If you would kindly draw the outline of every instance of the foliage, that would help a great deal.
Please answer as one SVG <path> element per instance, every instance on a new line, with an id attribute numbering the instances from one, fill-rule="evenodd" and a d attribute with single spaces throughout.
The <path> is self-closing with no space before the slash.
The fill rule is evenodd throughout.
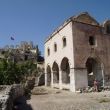
<path id="1" fill-rule="evenodd" d="M 18 63 L 11 61 L 7 61 L 6 59 L 2 59 L 1 61 L 0 59 L 0 85 L 3 85 L 1 84 L 6 85 L 12 85 L 10 84 L 25 82 L 27 76 L 28 76 L 36 72 L 37 73 L 36 67 L 36 63 L 35 65 L 32 61 L 27 61 L 19 63 Z"/>

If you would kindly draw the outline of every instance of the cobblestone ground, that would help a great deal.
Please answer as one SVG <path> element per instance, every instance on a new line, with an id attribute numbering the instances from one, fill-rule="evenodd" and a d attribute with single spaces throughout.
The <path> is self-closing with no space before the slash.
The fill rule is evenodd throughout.
<path id="1" fill-rule="evenodd" d="M 28 104 L 30 104 L 31 105 L 33 110 L 110 110 L 110 91 L 108 92 L 92 93 L 73 93 L 65 91 L 60 92 L 62 93 L 43 95 L 32 95 L 30 100 L 28 100 Z"/>

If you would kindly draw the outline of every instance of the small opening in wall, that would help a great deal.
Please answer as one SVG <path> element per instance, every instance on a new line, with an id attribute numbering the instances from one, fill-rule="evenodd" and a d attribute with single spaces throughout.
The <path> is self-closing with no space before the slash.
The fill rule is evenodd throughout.
<path id="1" fill-rule="evenodd" d="M 63 47 L 67 46 L 66 45 L 66 38 L 63 38 Z"/>
<path id="2" fill-rule="evenodd" d="M 57 49 L 57 44 L 55 42 L 54 46 L 54 50 L 56 53 Z"/>
<path id="3" fill-rule="evenodd" d="M 95 45 L 95 38 L 92 36 L 90 36 L 89 39 L 89 43 L 91 46 Z"/>
<path id="4" fill-rule="evenodd" d="M 47 51 L 49 57 L 50 54 L 50 50 L 49 47 Z"/>

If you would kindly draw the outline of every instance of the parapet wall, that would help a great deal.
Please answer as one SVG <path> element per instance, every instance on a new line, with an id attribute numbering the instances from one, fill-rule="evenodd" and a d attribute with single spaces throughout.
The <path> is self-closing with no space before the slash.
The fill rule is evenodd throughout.
<path id="1" fill-rule="evenodd" d="M 18 84 L 13 84 L 15 85 L 0 85 L 0 110 L 12 110 L 13 106 L 13 103 L 15 99 L 21 96 L 23 96 L 24 92 L 22 85 Z"/>

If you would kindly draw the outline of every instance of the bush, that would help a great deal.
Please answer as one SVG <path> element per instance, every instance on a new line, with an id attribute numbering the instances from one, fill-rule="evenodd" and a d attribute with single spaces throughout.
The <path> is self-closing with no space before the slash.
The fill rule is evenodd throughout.
<path id="1" fill-rule="evenodd" d="M 32 73 L 32 72 L 36 70 L 36 65 L 34 64 L 32 63 L 34 62 L 28 61 L 20 63 L 12 62 L 13 61 L 8 61 L 5 59 L 2 60 L 0 60 L 0 84 L 3 85 L 10 85 L 15 83 L 19 84 L 17 83 L 25 83 L 27 76 L 31 75 Z M 36 73 L 37 75 L 37 72 Z"/>

